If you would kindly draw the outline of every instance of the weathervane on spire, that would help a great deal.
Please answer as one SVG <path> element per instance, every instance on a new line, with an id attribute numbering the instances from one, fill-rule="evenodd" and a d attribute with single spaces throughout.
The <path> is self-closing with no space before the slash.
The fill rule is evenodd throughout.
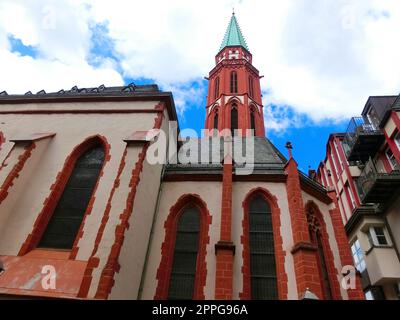
<path id="1" fill-rule="evenodd" d="M 232 15 L 235 15 L 234 6 L 232 9 Z"/>

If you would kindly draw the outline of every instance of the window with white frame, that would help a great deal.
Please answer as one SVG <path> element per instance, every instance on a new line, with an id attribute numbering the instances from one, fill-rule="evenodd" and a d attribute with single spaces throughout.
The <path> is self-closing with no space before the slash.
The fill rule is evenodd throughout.
<path id="1" fill-rule="evenodd" d="M 351 245 L 351 250 L 352 254 L 356 269 L 360 272 L 362 272 L 366 269 L 366 265 L 363 252 L 361 248 L 360 243 L 358 239 L 356 239 Z"/>
<path id="2" fill-rule="evenodd" d="M 387 231 L 385 227 L 381 226 L 372 226 L 374 227 L 370 227 L 368 235 L 371 245 L 376 246 L 389 246 L 391 245 Z"/>
<path id="3" fill-rule="evenodd" d="M 398 131 L 394 138 L 394 140 L 398 149 L 400 150 L 400 131 Z"/>
<path id="4" fill-rule="evenodd" d="M 387 148 L 385 152 L 385 154 L 393 170 L 397 169 L 399 167 L 396 159 L 391 149 L 389 148 Z"/>
<path id="5" fill-rule="evenodd" d="M 335 175 L 338 176 L 339 174 L 339 173 L 335 160 L 332 150 L 331 153 L 331 160 L 333 164 L 335 171 Z"/>
<path id="6" fill-rule="evenodd" d="M 336 152 L 337 157 L 338 157 L 342 172 L 344 169 L 344 165 L 340 156 L 340 155 L 337 143 L 336 142 L 335 140 L 334 143 L 334 144 Z"/>
<path id="7" fill-rule="evenodd" d="M 348 183 L 346 185 L 347 192 L 349 193 L 350 198 L 353 208 L 353 209 L 357 207 L 357 204 L 354 198 L 352 190 L 350 187 Z"/>

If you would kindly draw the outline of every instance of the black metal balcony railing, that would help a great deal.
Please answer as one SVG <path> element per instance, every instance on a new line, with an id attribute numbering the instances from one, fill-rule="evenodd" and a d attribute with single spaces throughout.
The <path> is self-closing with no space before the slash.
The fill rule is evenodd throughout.
<path id="1" fill-rule="evenodd" d="M 361 117 L 353 117 L 350 122 L 347 129 L 346 134 L 343 141 L 343 146 L 346 156 L 349 161 L 356 161 L 360 160 L 364 162 L 370 157 L 375 155 L 384 139 L 384 136 L 381 130 L 372 124 L 368 123 Z"/>
<path id="2" fill-rule="evenodd" d="M 382 170 L 378 170 L 376 165 L 374 161 L 370 158 L 366 163 L 364 168 L 361 173 L 356 182 L 360 197 L 363 203 L 372 203 L 381 204 L 385 205 L 396 194 L 400 193 L 400 166 L 398 165 L 391 173 L 387 173 Z"/>

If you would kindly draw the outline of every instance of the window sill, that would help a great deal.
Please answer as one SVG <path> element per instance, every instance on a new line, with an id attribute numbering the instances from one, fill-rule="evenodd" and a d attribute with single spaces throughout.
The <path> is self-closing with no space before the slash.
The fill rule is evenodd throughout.
<path id="1" fill-rule="evenodd" d="M 373 246 L 369 248 L 366 252 L 366 256 L 367 255 L 371 252 L 372 252 L 372 250 L 376 248 L 387 249 L 392 249 L 394 248 L 393 245 L 373 245 Z"/>

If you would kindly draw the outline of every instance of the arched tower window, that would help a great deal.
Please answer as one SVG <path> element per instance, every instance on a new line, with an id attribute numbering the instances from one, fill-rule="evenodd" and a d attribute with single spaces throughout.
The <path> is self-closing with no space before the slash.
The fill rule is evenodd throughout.
<path id="1" fill-rule="evenodd" d="M 254 129 L 254 135 L 255 133 L 255 111 L 256 110 L 252 109 L 250 111 L 250 127 L 253 131 Z"/>
<path id="2" fill-rule="evenodd" d="M 219 95 L 219 77 L 217 77 L 215 81 L 214 94 L 214 99 L 217 99 Z"/>
<path id="3" fill-rule="evenodd" d="M 238 129 L 238 113 L 237 106 L 234 104 L 233 103 L 231 110 L 231 134 L 234 135 L 234 131 Z"/>
<path id="4" fill-rule="evenodd" d="M 251 299 L 271 300 L 278 299 L 277 279 L 275 259 L 274 241 L 273 234 L 271 207 L 262 195 L 256 195 L 251 199 L 249 206 L 249 235 L 250 257 L 251 287 Z"/>
<path id="5" fill-rule="evenodd" d="M 214 114 L 213 123 L 213 128 L 217 130 L 218 130 L 218 112 L 217 110 Z"/>
<path id="6" fill-rule="evenodd" d="M 238 88 L 237 73 L 234 71 L 232 71 L 230 75 L 230 92 L 232 93 L 236 93 L 238 92 Z"/>
<path id="7" fill-rule="evenodd" d="M 71 249 L 73 245 L 81 224 L 96 184 L 105 159 L 105 152 L 102 145 L 98 143 L 83 153 L 76 161 L 67 183 L 55 209 L 37 247 L 59 249 Z"/>
<path id="8" fill-rule="evenodd" d="M 197 260 L 199 245 L 200 217 L 199 211 L 194 207 L 187 207 L 183 212 L 178 221 L 171 274 L 168 293 L 168 299 L 193 299 L 195 283 Z"/>
<path id="9" fill-rule="evenodd" d="M 327 265 L 326 254 L 324 251 L 324 247 L 322 239 L 321 230 L 321 225 L 317 217 L 313 207 L 309 207 L 307 211 L 307 220 L 309 228 L 310 239 L 313 244 L 317 247 L 317 251 L 318 257 L 317 256 L 318 264 L 318 269 L 320 274 L 320 278 L 321 284 L 323 290 L 324 298 L 329 300 L 332 299 L 332 288 L 330 282 L 328 269 Z"/>
<path id="10" fill-rule="evenodd" d="M 253 98 L 254 97 L 253 92 L 254 94 L 253 87 L 253 79 L 250 75 L 248 79 L 249 85 L 249 96 Z"/>

